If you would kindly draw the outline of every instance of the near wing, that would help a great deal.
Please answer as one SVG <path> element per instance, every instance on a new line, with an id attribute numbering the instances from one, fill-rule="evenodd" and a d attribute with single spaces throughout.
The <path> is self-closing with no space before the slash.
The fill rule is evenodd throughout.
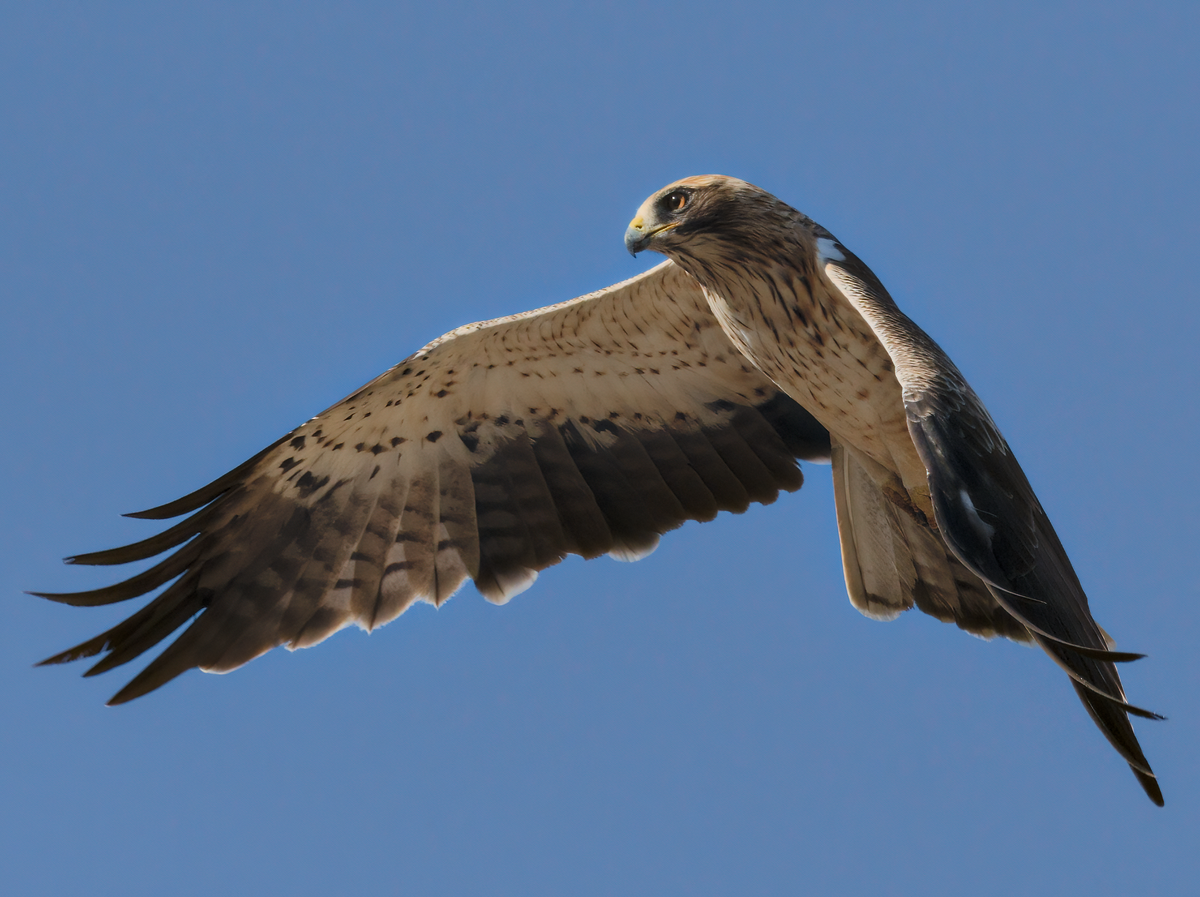
<path id="1" fill-rule="evenodd" d="M 924 341 L 913 353 L 920 376 L 904 375 L 902 364 L 895 365 L 904 391 L 909 430 L 926 470 L 937 526 L 948 547 L 967 568 L 982 580 L 997 601 L 1068 674 L 1089 715 L 1128 764 L 1151 799 L 1161 807 L 1164 798 L 1126 714 L 1162 720 L 1161 716 L 1128 703 L 1115 664 L 1143 656 L 1113 651 L 1105 633 L 1092 618 L 1085 593 L 1063 547 L 1018 462 L 977 396 L 951 361 L 924 333 Z M 842 260 L 829 260 L 825 267 L 830 279 L 857 308 L 867 303 L 885 311 L 880 319 L 902 315 L 875 276 L 857 257 L 837 244 Z"/>
<path id="2" fill-rule="evenodd" d="M 827 460 L 830 442 L 825 429 L 746 361 L 725 336 L 693 279 L 669 261 L 622 284 L 542 310 L 463 327 L 442 337 L 210 485 L 170 504 L 131 516 L 160 520 L 196 512 L 172 528 L 135 545 L 69 558 L 73 564 L 121 564 L 176 550 L 155 566 L 107 589 L 42 596 L 72 605 L 95 606 L 134 598 L 175 580 L 145 606 L 109 631 L 47 660 L 55 664 L 108 652 L 86 675 L 94 675 L 133 660 L 188 623 L 176 639 L 111 700 L 117 704 L 147 693 L 192 667 L 226 672 L 279 645 L 306 647 L 353 623 L 369 630 L 395 618 L 418 599 L 440 604 L 469 577 L 490 601 L 505 602 L 569 553 L 635 559 L 653 550 L 661 534 L 691 520 L 710 520 L 722 509 L 741 513 L 752 502 L 768 503 L 803 483 L 796 459 Z"/>

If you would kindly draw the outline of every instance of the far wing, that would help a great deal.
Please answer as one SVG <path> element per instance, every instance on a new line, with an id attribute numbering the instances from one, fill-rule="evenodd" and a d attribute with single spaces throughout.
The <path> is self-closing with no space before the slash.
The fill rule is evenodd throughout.
<path id="1" fill-rule="evenodd" d="M 1016 619 L 1071 678 L 1076 691 L 1095 723 L 1127 762 L 1149 796 L 1161 806 L 1162 793 L 1132 729 L 1126 713 L 1151 718 L 1162 718 L 1127 702 L 1115 664 L 1142 656 L 1112 651 L 1104 633 L 1091 616 L 1087 598 L 1064 549 L 1021 468 L 983 405 L 943 350 L 901 313 L 871 270 L 837 242 L 825 262 L 825 273 L 865 318 L 892 355 L 904 395 L 910 434 L 925 466 L 938 530 L 953 554 L 986 585 L 998 603 Z"/>
<path id="2" fill-rule="evenodd" d="M 223 477 L 183 499 L 133 516 L 157 519 L 193 515 L 143 543 L 68 559 L 75 564 L 122 564 L 176 549 L 156 566 L 115 585 L 89 592 L 43 595 L 68 604 L 92 606 L 127 600 L 172 583 L 133 615 L 107 632 L 45 661 L 54 664 L 108 652 L 87 674 L 101 673 L 136 658 L 188 623 L 182 634 L 112 699 L 117 704 L 145 694 L 192 667 L 228 671 L 277 646 L 308 647 L 351 623 L 369 629 L 390 621 L 418 600 L 441 603 L 469 577 L 490 601 L 505 602 L 569 553 L 635 559 L 654 549 L 660 535 L 690 520 L 710 520 L 721 510 L 741 512 L 752 502 L 768 503 L 803 483 L 796 458 L 827 459 L 827 431 L 744 359 L 723 334 L 695 281 L 669 261 L 632 280 L 560 305 L 458 329 L 440 338 Z"/>

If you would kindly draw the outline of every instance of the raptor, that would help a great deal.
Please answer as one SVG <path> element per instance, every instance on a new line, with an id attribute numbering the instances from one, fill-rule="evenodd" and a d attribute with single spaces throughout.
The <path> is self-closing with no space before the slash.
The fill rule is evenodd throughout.
<path id="1" fill-rule="evenodd" d="M 309 647 L 349 624 L 374 629 L 419 601 L 441 604 L 469 577 L 487 599 L 503 604 L 568 554 L 636 560 L 654 549 L 661 535 L 689 520 L 711 520 L 721 510 L 740 512 L 802 486 L 799 460 L 831 463 L 845 578 L 851 603 L 870 618 L 890 619 L 913 606 L 976 635 L 1036 643 L 1064 670 L 1087 711 L 1157 805 L 1164 799 L 1128 718 L 1159 716 L 1128 703 L 1115 664 L 1142 656 L 1118 651 L 1092 616 L 1078 577 L 1024 473 L 986 410 L 946 353 L 900 310 L 874 274 L 830 233 L 774 196 L 739 179 L 705 175 L 675 182 L 646 199 L 625 233 L 626 248 L 662 252 L 669 261 L 630 280 L 558 305 L 460 328 L 438 339 L 214 482 L 178 500 L 130 516 L 183 521 L 134 545 L 67 558 L 77 564 L 122 564 L 168 554 L 156 565 L 106 589 L 41 596 L 78 606 L 104 605 L 162 591 L 117 626 L 44 662 L 59 663 L 103 654 L 88 676 L 134 660 L 182 628 L 180 634 L 112 699 L 117 704 L 145 694 L 191 668 L 228 672 L 276 646 Z"/>

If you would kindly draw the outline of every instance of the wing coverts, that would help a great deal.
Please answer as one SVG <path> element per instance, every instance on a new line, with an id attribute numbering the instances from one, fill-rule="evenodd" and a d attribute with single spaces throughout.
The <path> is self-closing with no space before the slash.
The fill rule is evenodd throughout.
<path id="1" fill-rule="evenodd" d="M 530 585 L 538 572 L 572 554 L 635 559 L 654 549 L 660 535 L 690 520 L 710 520 L 721 510 L 738 513 L 802 486 L 797 458 L 827 459 L 830 445 L 825 429 L 736 352 L 716 323 L 697 285 L 670 262 L 626 283 L 547 309 L 465 327 L 445 336 L 208 486 L 169 504 L 133 516 L 155 519 L 192 515 L 156 536 L 130 546 L 72 557 L 73 564 L 122 564 L 176 550 L 150 569 L 105 589 L 43 596 L 69 604 L 94 606 L 132 599 L 171 583 L 142 609 L 105 633 L 44 661 L 56 663 L 103 654 L 88 676 L 132 661 L 190 622 L 179 637 L 112 699 L 116 704 L 143 695 L 190 668 L 229 671 L 275 646 L 306 647 L 353 623 L 368 629 L 391 621 L 417 600 L 442 603 L 469 577 L 490 601 L 504 602 Z"/>

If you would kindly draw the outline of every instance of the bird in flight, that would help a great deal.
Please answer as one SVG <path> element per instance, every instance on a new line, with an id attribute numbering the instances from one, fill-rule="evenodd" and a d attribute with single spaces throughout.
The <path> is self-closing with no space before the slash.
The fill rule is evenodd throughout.
<path id="1" fill-rule="evenodd" d="M 106 589 L 40 596 L 75 606 L 106 605 L 163 590 L 119 625 L 42 663 L 104 655 L 85 675 L 103 673 L 143 655 L 182 627 L 182 633 L 111 699 L 118 704 L 146 694 L 193 667 L 224 673 L 278 646 L 309 647 L 352 623 L 369 630 L 392 620 L 418 600 L 440 605 L 469 577 L 488 600 L 504 604 L 568 554 L 636 560 L 654 550 L 661 535 L 689 520 L 706 521 L 801 488 L 800 460 L 831 463 L 845 580 L 852 605 L 870 617 L 887 620 L 912 607 L 978 635 L 1036 643 L 1063 669 L 1091 717 L 1157 805 L 1164 800 L 1128 717 L 1162 718 L 1128 703 L 1115 664 L 1142 656 L 1120 652 L 1093 618 L 1073 567 L 1021 468 L 985 408 L 946 353 L 899 309 L 875 275 L 828 231 L 770 194 L 734 177 L 702 176 L 677 181 L 647 198 L 625 232 L 626 248 L 662 252 L 669 260 L 630 280 L 557 305 L 459 328 L 441 337 L 212 483 L 178 500 L 131 516 L 158 520 L 190 515 L 141 543 L 67 558 L 69 563 L 115 566 L 171 552 L 156 565 Z"/>

